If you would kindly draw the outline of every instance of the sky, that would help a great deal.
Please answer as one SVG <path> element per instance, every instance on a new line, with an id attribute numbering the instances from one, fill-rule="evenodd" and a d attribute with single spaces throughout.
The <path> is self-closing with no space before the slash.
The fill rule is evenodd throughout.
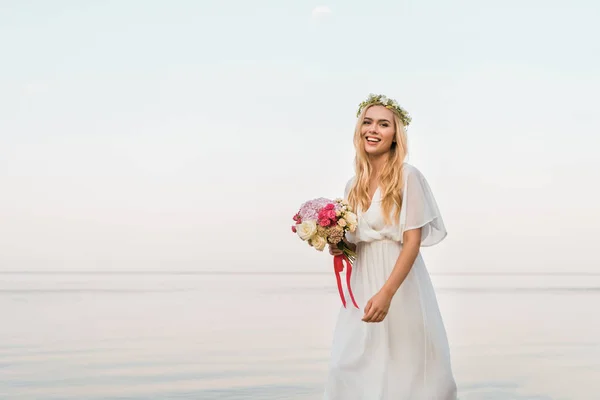
<path id="1" fill-rule="evenodd" d="M 441 244 L 422 251 L 431 273 L 562 273 L 599 271 L 600 161 L 596 154 L 600 145 L 600 28 L 597 23 L 600 4 L 590 0 L 558 1 L 508 0 L 500 2 L 423 0 L 415 1 L 277 1 L 273 0 L 191 1 L 2 1 L 0 10 L 0 271 L 208 270 L 227 271 L 330 271 L 332 258 L 309 247 L 290 231 L 293 215 L 304 201 L 315 197 L 338 197 L 354 173 L 352 137 L 357 106 L 371 93 L 383 93 L 397 100 L 411 115 L 408 161 L 422 172 L 433 189 L 449 235 Z"/>

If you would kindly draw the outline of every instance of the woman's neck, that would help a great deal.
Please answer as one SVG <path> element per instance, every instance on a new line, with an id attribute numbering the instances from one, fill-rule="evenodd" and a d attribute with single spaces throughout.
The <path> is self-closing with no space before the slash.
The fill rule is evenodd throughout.
<path id="1" fill-rule="evenodd" d="M 384 154 L 373 157 L 370 158 L 370 162 L 372 167 L 372 178 L 378 179 L 377 178 L 379 177 L 380 173 L 382 170 L 386 161 L 387 155 L 388 154 Z"/>

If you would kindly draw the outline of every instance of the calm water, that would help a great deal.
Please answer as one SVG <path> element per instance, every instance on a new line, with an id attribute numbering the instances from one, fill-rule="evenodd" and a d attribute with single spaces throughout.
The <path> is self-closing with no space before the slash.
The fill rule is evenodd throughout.
<path id="1" fill-rule="evenodd" d="M 98 273 L 0 273 L 0 399 L 280 399 L 318 400 L 326 373 L 331 336 L 339 303 L 332 274 Z M 462 400 L 563 399 L 600 399 L 600 275 L 552 275 L 522 276 L 432 275 L 451 344 L 453 366 Z"/>

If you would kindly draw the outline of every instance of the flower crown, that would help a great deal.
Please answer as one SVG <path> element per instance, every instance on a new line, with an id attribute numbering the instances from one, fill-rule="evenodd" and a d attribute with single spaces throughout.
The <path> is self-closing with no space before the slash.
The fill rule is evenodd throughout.
<path id="1" fill-rule="evenodd" d="M 370 94 L 368 98 L 360 104 L 357 113 L 357 118 L 364 108 L 368 106 L 375 105 L 381 105 L 391 110 L 396 112 L 400 118 L 404 126 L 408 126 L 412 119 L 406 110 L 405 110 L 394 100 L 389 98 L 384 95 L 380 95 Z"/>

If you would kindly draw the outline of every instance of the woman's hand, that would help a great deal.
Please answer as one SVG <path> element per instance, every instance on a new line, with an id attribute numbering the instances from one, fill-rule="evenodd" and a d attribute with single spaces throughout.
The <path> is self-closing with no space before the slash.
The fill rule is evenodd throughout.
<path id="1" fill-rule="evenodd" d="M 393 295 L 392 295 L 385 291 L 380 291 L 371 298 L 368 302 L 366 306 L 364 311 L 365 313 L 361 321 L 368 322 L 382 322 L 387 315 L 391 302 Z"/>
<path id="2" fill-rule="evenodd" d="M 343 251 L 339 249 L 337 244 L 334 244 L 328 243 L 329 249 L 329 253 L 334 256 L 341 255 L 343 254 Z"/>

